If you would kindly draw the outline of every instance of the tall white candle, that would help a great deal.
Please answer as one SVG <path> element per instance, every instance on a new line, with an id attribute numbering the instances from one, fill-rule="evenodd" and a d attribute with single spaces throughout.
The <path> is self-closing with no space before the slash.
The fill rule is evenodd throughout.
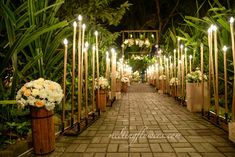
<path id="1" fill-rule="evenodd" d="M 78 51 L 78 78 L 77 76 L 78 80 L 78 112 L 77 119 L 78 123 L 80 123 L 81 117 L 81 110 L 82 98 L 82 94 L 81 89 L 82 91 L 81 82 L 81 44 L 82 40 L 81 42 L 82 38 L 82 17 L 80 14 L 78 17 L 79 24 L 78 25 L 79 29 L 78 42 L 78 49 L 77 47 Z"/>
<path id="2" fill-rule="evenodd" d="M 234 34 L 234 27 L 233 29 L 234 23 L 234 19 L 232 16 L 230 19 L 230 29 L 231 33 L 232 49 L 233 57 L 233 61 L 234 65 L 233 63 L 234 69 L 234 77 L 233 81 L 234 79 L 233 86 L 233 95 L 232 110 L 232 121 L 235 122 L 235 49 Z"/>
<path id="3" fill-rule="evenodd" d="M 68 44 L 68 40 L 66 39 L 65 38 L 63 42 L 64 44 L 64 69 L 63 84 L 63 94 L 64 94 L 62 106 L 62 131 L 64 131 L 64 126 L 65 116 L 65 112 L 66 96 L 66 87 L 67 71 L 67 58 Z"/>
<path id="4" fill-rule="evenodd" d="M 75 57 L 76 41 L 76 34 L 77 24 L 75 21 L 73 24 L 74 29 L 73 38 L 73 42 L 72 57 L 72 94 L 71 99 L 72 103 L 71 108 L 71 126 L 73 126 L 74 120 L 74 101 L 75 85 L 75 63 L 76 65 Z"/>
<path id="5" fill-rule="evenodd" d="M 99 53 L 98 44 L 98 31 L 95 31 L 94 35 L 95 35 L 96 42 L 95 46 L 96 54 L 96 66 L 97 64 L 96 69 L 97 79 L 97 83 L 99 86 L 99 55 L 98 51 Z M 99 103 L 101 101 L 99 99 L 99 95 L 100 91 L 98 87 L 97 92 L 97 96 L 98 94 L 97 98 L 98 110 L 99 113 L 98 114 L 100 114 L 99 110 L 100 111 Z"/>

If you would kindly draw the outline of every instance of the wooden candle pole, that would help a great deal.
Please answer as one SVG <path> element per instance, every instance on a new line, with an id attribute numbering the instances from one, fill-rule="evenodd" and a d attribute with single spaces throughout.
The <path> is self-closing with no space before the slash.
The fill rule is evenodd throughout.
<path id="1" fill-rule="evenodd" d="M 95 31 L 94 35 L 95 33 L 96 45 L 96 49 L 95 47 L 96 53 L 96 62 L 97 68 L 96 66 L 97 71 L 96 69 L 97 77 L 97 83 L 99 86 L 99 57 L 98 50 L 99 52 L 98 47 L 98 31 Z M 97 92 L 97 96 L 98 94 L 97 99 L 98 104 L 97 102 L 98 105 L 97 107 L 98 109 L 98 113 L 100 116 L 100 111 L 99 104 L 100 100 L 99 99 L 99 95 L 100 91 L 98 87 Z"/>
<path id="2" fill-rule="evenodd" d="M 111 58 L 112 62 L 112 67 L 111 74 L 112 72 L 111 85 L 111 95 L 112 99 L 114 99 L 116 95 L 116 76 L 115 78 L 116 70 L 116 52 L 112 47 L 111 51 L 112 55 L 112 60 Z"/>
<path id="3" fill-rule="evenodd" d="M 208 77 L 209 75 L 208 84 L 208 90 L 209 98 L 208 98 L 210 101 L 211 97 L 211 78 L 212 74 L 210 73 L 212 73 L 211 66 L 211 56 L 210 58 L 212 51 L 211 39 L 212 41 L 211 36 L 211 32 L 212 34 L 211 26 L 208 30 L 208 40 L 209 54 L 209 73 Z M 208 118 L 210 118 L 210 108 L 211 104 L 209 101 L 208 110 Z"/>
<path id="4" fill-rule="evenodd" d="M 174 72 L 173 77 L 176 77 L 177 76 L 176 69 L 176 49 L 174 49 L 174 67 L 173 65 Z"/>
<path id="5" fill-rule="evenodd" d="M 233 58 L 234 74 L 233 90 L 233 96 L 232 111 L 232 122 L 235 122 L 235 48 L 234 33 L 234 29 L 233 27 L 234 19 L 232 16 L 230 19 L 230 28 L 231 34 L 232 48 Z"/>
<path id="6" fill-rule="evenodd" d="M 65 127 L 64 123 L 65 119 L 65 112 L 66 96 L 66 84 L 67 68 L 67 56 L 68 44 L 68 40 L 66 39 L 64 39 L 64 68 L 63 83 L 63 94 L 64 94 L 62 106 L 62 132 L 64 131 L 64 127 Z"/>
<path id="7" fill-rule="evenodd" d="M 92 111 L 94 114 L 95 106 L 95 46 L 93 46 L 92 51 Z"/>
<path id="8" fill-rule="evenodd" d="M 226 123 L 228 120 L 228 102 L 227 98 L 228 100 L 227 87 L 227 59 L 226 54 L 227 56 L 226 51 L 227 53 L 227 47 L 225 46 L 223 47 L 224 57 L 224 86 L 225 92 L 224 90 L 225 94 L 225 99 L 224 97 L 225 101 L 225 115 Z"/>
<path id="9" fill-rule="evenodd" d="M 191 74 L 192 71 L 192 55 L 190 55 L 189 58 L 189 68 Z"/>
<path id="10" fill-rule="evenodd" d="M 75 21 L 73 24 L 74 29 L 73 38 L 73 42 L 72 57 L 72 93 L 71 100 L 72 98 L 71 102 L 72 100 L 71 111 L 71 126 L 73 126 L 74 122 L 74 101 L 75 85 L 75 57 L 76 41 L 76 34 L 77 24 Z"/>
<path id="11" fill-rule="evenodd" d="M 185 96 L 184 93 L 185 81 L 184 76 L 185 78 L 185 74 L 184 70 L 185 72 L 184 61 L 184 55 L 182 55 L 182 100 L 184 104 L 184 100 Z M 183 51 L 182 50 L 182 52 L 183 52 Z"/>
<path id="12" fill-rule="evenodd" d="M 79 28 L 78 43 L 78 113 L 77 117 L 78 125 L 78 131 L 80 131 L 81 114 L 81 107 L 82 101 L 81 96 L 82 94 L 81 89 L 82 91 L 81 84 L 81 44 L 82 40 L 81 42 L 82 38 L 81 40 L 82 36 L 82 17 L 80 14 L 78 17 L 79 24 Z"/>
<path id="13" fill-rule="evenodd" d="M 106 51 L 106 79 L 110 80 L 109 79 L 109 65 L 110 67 L 109 62 L 109 53 L 110 52 Z"/>
<path id="14" fill-rule="evenodd" d="M 201 60 L 201 66 L 202 80 L 202 89 L 201 87 L 202 93 L 202 116 L 204 116 L 204 70 L 203 63 L 204 65 L 203 61 L 204 63 L 203 58 L 203 43 L 201 43 L 200 48 L 200 54 L 201 58 L 200 56 Z"/>
<path id="15" fill-rule="evenodd" d="M 187 75 L 188 71 L 188 67 L 187 62 L 188 64 L 187 58 L 188 60 L 187 53 L 187 47 L 185 47 L 185 53 L 184 57 L 185 61 L 185 75 Z"/>
<path id="16" fill-rule="evenodd" d="M 219 116 L 219 100 L 218 85 L 218 76 L 219 78 L 218 73 L 218 55 L 217 40 L 217 30 L 216 26 L 213 27 L 214 31 L 214 45 L 215 57 L 214 55 L 215 59 L 215 111 L 216 115 Z M 219 122 L 218 119 L 218 117 L 217 118 L 217 123 Z"/>
<path id="17" fill-rule="evenodd" d="M 85 69 L 84 67 L 85 71 L 85 113 L 86 121 L 86 125 L 88 125 L 88 42 L 86 42 L 85 45 L 84 51 Z"/>

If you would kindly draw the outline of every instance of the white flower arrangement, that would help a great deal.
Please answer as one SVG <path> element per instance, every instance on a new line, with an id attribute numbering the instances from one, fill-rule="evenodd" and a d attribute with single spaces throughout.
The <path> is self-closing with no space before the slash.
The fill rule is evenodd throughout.
<path id="1" fill-rule="evenodd" d="M 110 87 L 109 83 L 107 79 L 103 77 L 100 77 L 99 80 L 99 84 L 98 86 L 98 81 L 96 77 L 95 82 L 95 89 L 101 89 L 106 90 L 110 88 Z"/>
<path id="2" fill-rule="evenodd" d="M 188 83 L 200 83 L 202 80 L 203 77 L 205 81 L 207 80 L 207 76 L 204 74 L 202 77 L 202 74 L 200 70 L 198 69 L 200 68 L 196 68 L 196 71 L 192 72 L 187 74 L 186 79 Z"/>
<path id="3" fill-rule="evenodd" d="M 119 71 L 116 71 L 115 77 L 116 79 L 120 79 L 121 77 L 121 75 Z"/>
<path id="4" fill-rule="evenodd" d="M 178 78 L 174 77 L 172 78 L 171 79 L 169 83 L 171 87 L 173 85 L 178 85 L 179 83 Z"/>
<path id="5" fill-rule="evenodd" d="M 160 75 L 159 78 L 159 80 L 166 80 L 166 75 Z"/>
<path id="6" fill-rule="evenodd" d="M 140 79 L 140 75 L 138 71 L 135 71 L 133 74 L 133 80 L 135 81 L 139 81 Z"/>
<path id="7" fill-rule="evenodd" d="M 129 78 L 124 76 L 124 77 L 121 78 L 121 82 L 124 83 L 129 83 L 130 82 Z"/>
<path id="8" fill-rule="evenodd" d="M 61 102 L 64 95 L 61 87 L 58 83 L 48 80 L 42 79 L 44 78 L 39 78 L 39 79 L 31 81 L 27 83 L 17 92 L 16 99 L 17 103 L 19 104 L 21 108 L 23 108 L 28 105 L 40 108 L 44 107 L 49 111 L 53 110 L 56 104 L 58 104 Z"/>

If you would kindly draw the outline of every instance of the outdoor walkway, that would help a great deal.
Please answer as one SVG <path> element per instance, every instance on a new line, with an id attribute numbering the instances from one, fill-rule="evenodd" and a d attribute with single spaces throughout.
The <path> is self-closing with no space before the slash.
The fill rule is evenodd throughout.
<path id="1" fill-rule="evenodd" d="M 130 86 L 129 92 L 123 95 L 121 100 L 117 100 L 110 109 L 99 118 L 96 122 L 78 137 L 72 137 L 62 136 L 57 140 L 55 152 L 49 156 L 72 157 L 154 157 L 225 157 L 235 157 L 235 145 L 230 142 L 227 138 L 228 135 L 223 131 L 205 120 L 201 118 L 200 114 L 190 113 L 173 98 L 163 94 L 156 93 L 154 89 L 148 85 L 144 84 L 139 84 Z"/>

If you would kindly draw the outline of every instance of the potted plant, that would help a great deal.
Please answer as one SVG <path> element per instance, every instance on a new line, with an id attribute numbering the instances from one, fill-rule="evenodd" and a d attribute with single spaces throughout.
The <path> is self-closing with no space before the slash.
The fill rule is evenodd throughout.
<path id="1" fill-rule="evenodd" d="M 179 83 L 178 78 L 174 77 L 172 78 L 171 79 L 169 83 L 170 87 L 170 92 L 171 96 L 176 97 L 177 97 L 176 93 L 177 95 L 177 87 Z"/>
<path id="2" fill-rule="evenodd" d="M 166 91 L 166 75 L 163 74 L 159 76 L 159 92 L 161 93 L 165 93 Z"/>
<path id="3" fill-rule="evenodd" d="M 204 99 L 204 106 L 208 106 L 209 102 L 209 97 L 208 86 L 206 80 L 207 82 L 207 77 L 206 75 L 202 75 L 201 71 L 198 69 L 195 70 L 197 71 L 192 72 L 188 74 L 187 73 L 186 80 L 187 80 L 186 85 L 186 91 L 187 109 L 191 112 L 201 112 L 202 108 L 203 101 Z M 204 95 L 202 100 L 202 85 L 204 84 Z M 202 82 L 203 78 L 205 82 L 202 84 Z"/>
<path id="4" fill-rule="evenodd" d="M 58 83 L 48 80 L 42 79 L 44 78 L 40 78 L 38 79 L 27 83 L 17 92 L 16 99 L 16 100 L 20 107 L 23 108 L 26 106 L 30 106 L 31 115 L 32 129 L 32 135 L 34 151 L 37 154 L 47 154 L 55 150 L 55 141 L 54 118 L 53 118 L 55 105 L 60 103 L 62 100 L 63 96 L 63 92 L 60 85 Z"/>
<path id="5" fill-rule="evenodd" d="M 122 83 L 122 90 L 123 92 L 127 92 L 128 90 L 128 84 L 130 81 L 128 77 L 122 77 L 121 81 Z"/>
<path id="6" fill-rule="evenodd" d="M 99 80 L 99 84 L 97 79 L 95 79 L 96 98 L 96 101 L 97 105 L 102 112 L 106 111 L 107 97 L 107 92 L 110 87 L 109 83 L 107 79 L 103 77 L 100 77 Z M 98 94 L 98 90 L 96 89 L 99 89 L 99 96 Z"/>

